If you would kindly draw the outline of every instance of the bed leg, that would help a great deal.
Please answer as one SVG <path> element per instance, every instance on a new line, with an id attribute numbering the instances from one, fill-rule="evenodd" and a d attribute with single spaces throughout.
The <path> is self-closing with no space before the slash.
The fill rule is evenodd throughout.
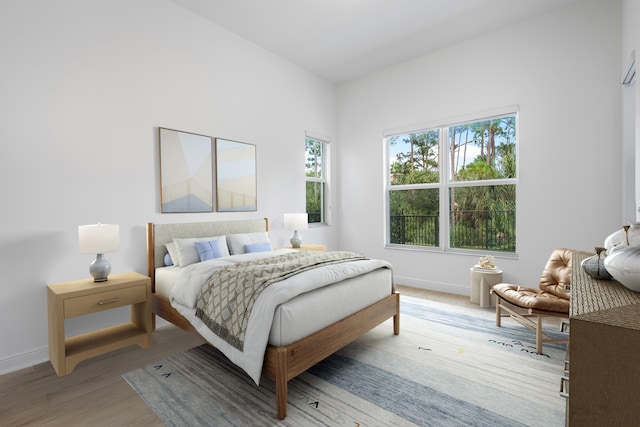
<path id="1" fill-rule="evenodd" d="M 394 335 L 399 335 L 400 331 L 400 326 L 399 324 L 400 318 L 399 314 L 395 314 L 393 318 L 393 325 Z"/>
<path id="2" fill-rule="evenodd" d="M 278 348 L 276 351 L 276 368 L 275 379 L 276 397 L 277 417 L 281 420 L 285 418 L 287 414 L 287 396 L 288 392 L 287 390 L 288 386 L 287 373 L 287 352 L 286 348 Z"/>

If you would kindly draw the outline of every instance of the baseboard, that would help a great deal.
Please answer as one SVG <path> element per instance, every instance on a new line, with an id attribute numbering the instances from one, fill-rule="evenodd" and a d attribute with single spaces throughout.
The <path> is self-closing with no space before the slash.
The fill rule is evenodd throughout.
<path id="1" fill-rule="evenodd" d="M 49 361 L 48 347 L 45 346 L 39 349 L 13 356 L 0 360 L 0 375 L 2 375 Z M 161 318 L 156 317 L 157 321 L 156 327 L 159 328 L 165 326 L 171 325 L 170 323 Z"/>
<path id="2" fill-rule="evenodd" d="M 42 348 L 25 353 L 0 360 L 0 375 L 2 375 L 26 368 L 45 362 L 49 361 L 48 347 L 44 347 Z"/>
<path id="3" fill-rule="evenodd" d="M 470 296 L 470 289 L 468 285 L 463 285 L 448 283 L 437 282 L 396 275 L 394 273 L 394 280 L 396 284 L 414 287 L 429 290 L 467 296 Z"/>

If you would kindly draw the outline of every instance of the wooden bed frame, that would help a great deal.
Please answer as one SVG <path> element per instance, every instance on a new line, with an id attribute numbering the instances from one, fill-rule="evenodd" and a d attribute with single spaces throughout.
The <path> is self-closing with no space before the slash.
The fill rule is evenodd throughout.
<path id="1" fill-rule="evenodd" d="M 393 317 L 393 333 L 399 335 L 399 293 L 393 292 L 387 297 L 319 331 L 286 346 L 267 345 L 263 368 L 263 375 L 275 382 L 277 415 L 280 420 L 287 416 L 287 389 L 289 381 L 391 317 Z M 268 218 L 257 220 L 220 221 L 205 223 L 167 224 L 147 223 L 147 250 L 148 274 L 152 281 L 152 309 L 155 329 L 155 314 L 179 327 L 200 336 L 194 327 L 176 310 L 171 305 L 168 299 L 155 293 L 155 268 L 162 265 L 164 254 L 161 250 L 166 242 L 167 236 L 157 240 L 156 226 L 168 228 L 170 234 L 176 237 L 197 237 L 261 231 L 268 231 Z"/>

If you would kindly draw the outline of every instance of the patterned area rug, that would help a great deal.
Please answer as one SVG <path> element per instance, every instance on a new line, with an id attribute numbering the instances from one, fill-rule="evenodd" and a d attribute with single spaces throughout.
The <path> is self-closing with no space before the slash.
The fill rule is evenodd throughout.
<path id="1" fill-rule="evenodd" d="M 230 363 L 216 350 L 205 344 L 123 375 L 125 379 L 168 426 L 415 426 L 564 426 L 565 400 L 558 395 L 566 344 L 545 344 L 543 356 L 535 354 L 535 334 L 509 319 L 503 319 L 501 328 L 496 328 L 494 311 L 455 306 L 403 296 L 401 300 L 401 334 L 393 336 L 391 319 L 377 327 L 358 340 L 289 382 L 288 417 L 280 422 L 275 416 L 275 384 L 263 378 L 260 387 L 256 386 L 245 373 Z"/>

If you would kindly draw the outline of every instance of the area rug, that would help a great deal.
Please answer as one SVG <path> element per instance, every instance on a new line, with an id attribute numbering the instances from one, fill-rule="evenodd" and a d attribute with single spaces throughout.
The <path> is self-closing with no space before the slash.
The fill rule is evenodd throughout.
<path id="1" fill-rule="evenodd" d="M 563 426 L 566 401 L 558 394 L 567 344 L 545 344 L 543 355 L 535 354 L 535 334 L 509 319 L 503 319 L 501 328 L 496 327 L 494 311 L 445 304 L 433 301 L 401 296 L 401 334 L 394 336 L 390 319 L 340 351 L 289 382 L 287 419 L 280 421 L 275 416 L 275 383 L 263 378 L 259 387 L 215 349 L 207 345 L 194 348 L 123 375 L 125 379 L 167 426 L 174 426 L 504 426 Z"/>

